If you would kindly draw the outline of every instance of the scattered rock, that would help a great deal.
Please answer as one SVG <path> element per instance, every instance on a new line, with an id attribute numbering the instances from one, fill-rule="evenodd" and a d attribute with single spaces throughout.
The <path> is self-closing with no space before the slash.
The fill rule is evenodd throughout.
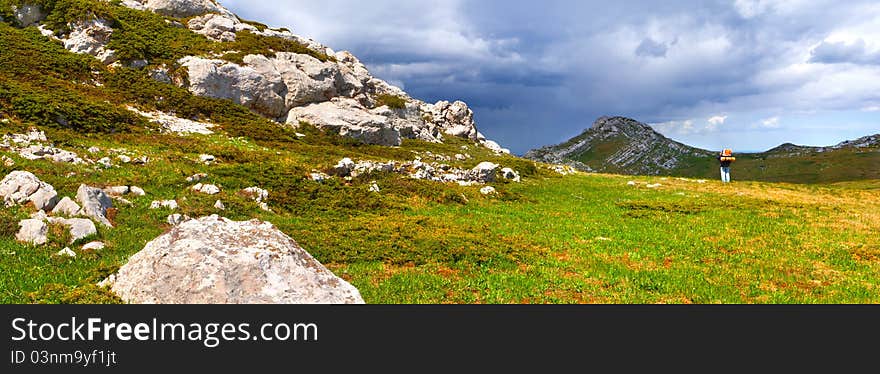
<path id="1" fill-rule="evenodd" d="M 324 181 L 330 178 L 330 176 L 324 173 L 318 172 L 313 172 L 309 174 L 309 178 L 314 181 L 319 183 Z"/>
<path id="2" fill-rule="evenodd" d="M 0 197 L 2 197 L 6 206 L 11 206 L 17 204 L 23 204 L 27 202 L 32 202 L 36 209 L 48 211 L 55 207 L 58 200 L 58 196 L 53 186 L 39 180 L 34 174 L 24 171 L 13 171 L 5 177 L 0 183 Z"/>
<path id="3" fill-rule="evenodd" d="M 473 180 L 484 183 L 494 182 L 499 165 L 489 162 L 482 162 L 472 169 L 470 175 Z"/>
<path id="4" fill-rule="evenodd" d="M 198 173 L 186 178 L 186 181 L 192 183 L 198 182 L 207 178 L 208 176 L 207 174 L 203 173 Z"/>
<path id="5" fill-rule="evenodd" d="M 93 154 L 101 152 L 101 149 L 97 147 L 93 146 L 87 149 L 88 152 Z"/>
<path id="6" fill-rule="evenodd" d="M 662 187 L 662 184 L 657 183 L 655 184 L 649 184 L 645 187 L 652 189 L 654 189 Z"/>
<path id="7" fill-rule="evenodd" d="M 129 193 L 130 191 L 130 187 L 128 186 L 115 186 L 113 187 L 109 187 L 104 189 L 104 191 L 108 194 L 112 196 L 121 196 Z"/>
<path id="8" fill-rule="evenodd" d="M 355 163 L 349 158 L 343 158 L 334 166 L 333 171 L 335 175 L 342 177 L 349 176 L 355 167 Z"/>
<path id="9" fill-rule="evenodd" d="M 629 186 L 637 186 L 638 183 L 634 181 L 630 181 L 626 184 Z"/>
<path id="10" fill-rule="evenodd" d="M 79 214 L 81 210 L 81 208 L 78 204 L 68 197 L 63 197 L 56 205 L 52 212 L 55 215 L 63 215 L 71 217 L 75 216 Z"/>
<path id="11" fill-rule="evenodd" d="M 480 189 L 481 194 L 485 195 L 496 194 L 497 192 L 495 188 L 491 186 L 486 186 Z"/>
<path id="12" fill-rule="evenodd" d="M 182 223 L 146 245 L 144 249 L 133 256 L 126 265 L 122 266 L 112 282 L 111 289 L 125 301 L 131 303 L 204 304 L 273 304 L 300 303 L 305 304 L 364 303 L 357 289 L 328 270 L 290 238 L 269 223 L 257 221 L 235 222 L 215 215 Z"/>
<path id="13" fill-rule="evenodd" d="M 19 24 L 23 27 L 26 27 L 36 25 L 47 17 L 47 15 L 40 5 L 28 4 L 20 6 L 12 6 L 14 15 Z"/>
<path id="14" fill-rule="evenodd" d="M 146 193 L 142 188 L 135 186 L 130 186 L 130 193 L 136 196 L 144 196 L 147 194 Z"/>
<path id="15" fill-rule="evenodd" d="M 11 167 L 15 165 L 15 161 L 10 158 L 4 155 L 0 158 L 0 159 L 5 167 Z"/>
<path id="16" fill-rule="evenodd" d="M 214 208 L 221 210 L 225 210 L 225 206 L 222 202 L 221 200 L 217 200 L 214 205 Z"/>
<path id="17" fill-rule="evenodd" d="M 215 156 L 207 154 L 201 154 L 199 157 L 200 162 L 205 163 L 203 164 L 209 165 L 214 162 L 215 162 L 216 158 Z"/>
<path id="18" fill-rule="evenodd" d="M 66 246 L 65 248 L 56 253 L 56 256 L 67 257 L 75 258 L 76 257 L 76 253 Z"/>
<path id="19" fill-rule="evenodd" d="M 113 227 L 106 215 L 108 209 L 113 208 L 113 203 L 111 198 L 105 192 L 100 189 L 91 187 L 81 184 L 77 192 L 76 198 L 82 207 L 83 214 L 92 218 L 98 222 L 108 227 Z"/>
<path id="20" fill-rule="evenodd" d="M 158 111 L 148 112 L 144 112 L 130 106 L 126 108 L 146 118 L 151 122 L 160 125 L 163 131 L 171 133 L 183 135 L 188 134 L 198 134 L 209 135 L 214 133 L 211 129 L 217 126 L 212 123 L 202 122 L 181 118 Z"/>
<path id="21" fill-rule="evenodd" d="M 153 201 L 150 206 L 149 209 L 156 209 L 165 208 L 169 209 L 174 210 L 178 208 L 178 203 L 174 200 L 164 200 L 162 201 Z"/>
<path id="22" fill-rule="evenodd" d="M 112 160 L 108 157 L 104 157 L 95 162 L 97 162 L 97 163 L 105 168 L 109 168 L 113 167 Z"/>
<path id="23" fill-rule="evenodd" d="M 125 163 L 130 163 L 132 160 L 129 156 L 125 155 L 120 155 L 116 157 L 120 162 Z"/>
<path id="24" fill-rule="evenodd" d="M 55 221 L 68 227 L 71 237 L 71 244 L 77 241 L 97 234 L 97 229 L 94 223 L 90 219 L 74 218 L 67 219 L 55 220 Z"/>
<path id="25" fill-rule="evenodd" d="M 29 243 L 35 245 L 44 245 L 48 240 L 48 224 L 41 219 L 26 219 L 19 222 L 20 229 L 15 238 L 20 242 Z"/>
<path id="26" fill-rule="evenodd" d="M 370 185 L 369 190 L 371 192 L 375 192 L 377 193 L 381 191 L 376 181 L 372 181 Z"/>
<path id="27" fill-rule="evenodd" d="M 521 178 L 519 174 L 514 170 L 510 168 L 504 168 L 502 169 L 501 170 L 501 174 L 503 178 L 510 180 L 514 182 L 521 182 Z"/>
<path id="28" fill-rule="evenodd" d="M 94 241 L 84 245 L 81 249 L 82 250 L 91 250 L 95 251 L 100 250 L 105 248 L 105 244 L 99 241 Z"/>
<path id="29" fill-rule="evenodd" d="M 257 187 L 249 187 L 242 190 L 241 193 L 244 196 L 254 201 L 259 203 L 267 200 L 268 196 L 268 191 L 264 189 Z"/>
<path id="30" fill-rule="evenodd" d="M 214 195 L 220 193 L 221 189 L 217 186 L 212 184 L 205 184 L 199 183 L 192 187 L 193 191 L 202 193 L 210 195 Z"/>

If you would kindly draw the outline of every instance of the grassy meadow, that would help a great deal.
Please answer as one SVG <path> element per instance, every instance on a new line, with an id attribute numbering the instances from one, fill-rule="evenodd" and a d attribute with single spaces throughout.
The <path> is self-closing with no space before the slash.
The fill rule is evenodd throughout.
<path id="1" fill-rule="evenodd" d="M 93 285 L 170 227 L 164 220 L 171 211 L 146 209 L 152 200 L 177 199 L 183 213 L 196 217 L 215 213 L 237 220 L 256 218 L 272 222 L 338 275 L 355 285 L 368 303 L 880 303 L 880 180 L 820 185 L 738 182 L 729 185 L 670 177 L 640 177 L 594 174 L 560 176 L 540 165 L 509 156 L 497 156 L 459 140 L 440 145 L 407 140 L 402 148 L 330 144 L 334 137 L 312 129 L 304 140 L 268 146 L 251 140 L 226 136 L 120 135 L 104 138 L 51 129 L 48 136 L 84 155 L 89 146 L 100 146 L 108 156 L 123 148 L 131 155 L 151 157 L 147 165 L 124 164 L 108 169 L 25 160 L 9 154 L 17 163 L 1 171 L 29 170 L 56 187 L 61 195 L 73 196 L 80 182 L 100 186 L 137 184 L 147 190 L 147 196 L 130 198 L 133 206 L 117 205 L 113 229 L 99 228 L 98 240 L 106 242 L 107 248 L 68 259 L 52 255 L 69 244 L 58 239 L 38 248 L 15 243 L 16 222 L 29 213 L 29 206 L 3 209 L 0 242 L 0 303 L 94 303 L 119 301 L 112 294 Z M 467 152 L 475 158 L 452 164 L 466 168 L 486 159 L 527 173 L 522 183 L 497 182 L 498 196 L 482 196 L 476 187 L 420 181 L 393 174 L 373 174 L 348 182 L 338 179 L 317 183 L 305 178 L 311 170 L 327 170 L 342 157 L 380 161 L 410 159 L 427 151 L 439 154 Z M 224 188 L 219 196 L 191 193 L 184 177 L 200 172 L 208 173 L 208 181 Z M 254 184 L 270 190 L 270 212 L 261 211 L 255 203 L 234 193 Z M 220 161 L 210 166 L 197 162 L 199 153 L 215 154 Z M 383 190 L 378 194 L 367 191 L 374 179 Z M 216 198 L 225 202 L 226 212 L 212 208 Z"/>

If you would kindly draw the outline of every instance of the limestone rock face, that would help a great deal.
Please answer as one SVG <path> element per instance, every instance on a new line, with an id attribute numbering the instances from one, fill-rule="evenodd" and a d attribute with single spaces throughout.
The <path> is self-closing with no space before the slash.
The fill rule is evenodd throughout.
<path id="1" fill-rule="evenodd" d="M 0 183 L 0 197 L 2 197 L 6 206 L 11 206 L 17 204 L 23 204 L 31 201 L 37 209 L 48 211 L 52 210 L 58 201 L 58 195 L 53 186 L 41 181 L 32 173 L 25 171 L 13 171 L 4 178 Z"/>
<path id="2" fill-rule="evenodd" d="M 121 3 L 128 7 L 141 10 L 149 10 L 162 15 L 178 18 L 184 18 L 201 15 L 209 13 L 218 13 L 227 15 L 231 15 L 230 11 L 223 7 L 213 0 L 125 0 Z"/>
<path id="3" fill-rule="evenodd" d="M 280 118 L 286 114 L 285 96 L 286 90 L 280 75 L 262 74 L 253 67 L 243 66 L 229 62 L 195 57 L 185 57 L 179 61 L 182 66 L 187 68 L 190 84 L 188 88 L 193 94 L 203 96 L 229 100 L 247 107 L 269 118 Z"/>
<path id="4" fill-rule="evenodd" d="M 131 303 L 207 304 L 243 304 L 282 303 L 311 304 L 364 303 L 358 290 L 328 270 L 290 238 L 270 224 L 256 220 L 236 222 L 214 215 L 199 219 L 182 222 L 167 233 L 149 242 L 143 250 L 132 257 L 109 282 L 113 291 L 124 300 Z"/>
<path id="5" fill-rule="evenodd" d="M 391 125 L 387 117 L 370 113 L 354 99 L 335 99 L 328 102 L 295 108 L 289 112 L 287 123 L 296 126 L 301 122 L 306 122 L 324 130 L 328 130 L 363 141 L 363 143 L 390 146 L 399 146 L 401 142 L 400 131 Z"/>
<path id="6" fill-rule="evenodd" d="M 69 34 L 66 38 L 61 39 L 65 48 L 71 52 L 91 55 L 97 58 L 104 64 L 109 64 L 115 61 L 114 51 L 107 49 L 106 47 L 110 40 L 113 30 L 107 20 L 99 19 L 94 19 L 90 20 L 76 22 L 71 25 L 71 30 Z"/>

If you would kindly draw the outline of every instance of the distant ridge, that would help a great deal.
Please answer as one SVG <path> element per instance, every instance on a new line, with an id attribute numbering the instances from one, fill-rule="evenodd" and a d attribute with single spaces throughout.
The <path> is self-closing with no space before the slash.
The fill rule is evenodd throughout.
<path id="1" fill-rule="evenodd" d="M 713 178 L 717 172 L 716 152 L 693 147 L 667 138 L 646 124 L 630 118 L 605 116 L 596 120 L 592 126 L 577 136 L 563 143 L 532 150 L 526 153 L 523 157 L 537 161 L 570 165 L 583 171 L 635 175 L 668 175 Z M 794 182 L 828 182 L 880 178 L 880 133 L 826 147 L 806 146 L 786 143 L 764 152 L 752 153 L 739 153 L 735 170 L 741 179 Z"/>

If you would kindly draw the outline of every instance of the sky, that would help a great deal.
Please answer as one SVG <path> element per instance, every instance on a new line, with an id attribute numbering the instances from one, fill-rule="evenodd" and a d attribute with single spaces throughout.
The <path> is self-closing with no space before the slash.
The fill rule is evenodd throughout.
<path id="1" fill-rule="evenodd" d="M 711 150 L 763 151 L 784 143 L 823 146 L 880 132 L 880 1 L 831 1 L 819 0 L 637 1 L 403 0 L 264 0 L 260 1 L 220 0 L 240 17 L 290 29 L 296 34 L 312 38 L 336 50 L 348 50 L 360 58 L 374 75 L 402 88 L 413 97 L 429 102 L 463 100 L 474 110 L 479 131 L 518 154 L 537 147 L 559 143 L 583 132 L 600 116 L 625 116 L 647 123 L 666 136 L 687 144 Z"/>

